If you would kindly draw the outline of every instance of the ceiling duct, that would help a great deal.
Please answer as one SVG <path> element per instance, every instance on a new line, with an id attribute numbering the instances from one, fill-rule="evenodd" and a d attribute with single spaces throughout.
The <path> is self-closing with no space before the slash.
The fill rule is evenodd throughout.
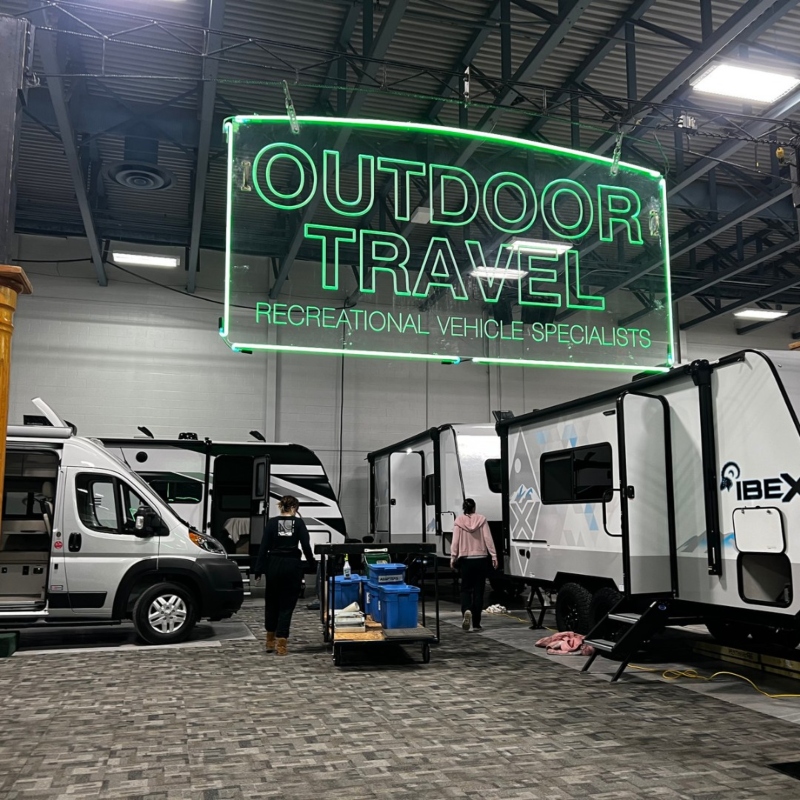
<path id="1" fill-rule="evenodd" d="M 125 188 L 140 191 L 160 191 L 168 189 L 175 184 L 175 179 L 171 172 L 158 166 L 158 140 L 136 136 L 129 136 L 125 138 L 124 160 L 110 164 L 106 169 L 108 179 Z"/>

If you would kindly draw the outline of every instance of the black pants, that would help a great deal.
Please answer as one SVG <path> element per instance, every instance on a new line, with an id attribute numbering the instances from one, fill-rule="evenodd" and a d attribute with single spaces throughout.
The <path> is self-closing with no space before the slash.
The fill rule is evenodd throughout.
<path id="1" fill-rule="evenodd" d="M 298 600 L 301 587 L 303 574 L 300 560 L 296 558 L 271 555 L 268 560 L 265 576 L 265 629 L 270 632 L 275 632 L 277 638 L 288 638 L 292 616 Z"/>
<path id="2" fill-rule="evenodd" d="M 461 589 L 461 602 L 462 614 L 468 610 L 472 611 L 472 622 L 475 627 L 480 626 L 481 615 L 484 598 L 485 585 L 489 568 L 489 557 L 483 558 L 461 558 L 458 563 L 460 571 Z"/>

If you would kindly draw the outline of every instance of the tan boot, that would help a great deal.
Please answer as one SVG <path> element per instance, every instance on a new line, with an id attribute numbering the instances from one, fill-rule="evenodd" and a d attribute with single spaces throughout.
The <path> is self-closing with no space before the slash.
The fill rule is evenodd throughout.
<path id="1" fill-rule="evenodd" d="M 277 638 L 276 643 L 276 651 L 277 655 L 282 656 L 287 655 L 287 650 L 288 640 L 285 638 Z"/>
<path id="2" fill-rule="evenodd" d="M 266 632 L 266 652 L 274 652 L 276 648 L 276 637 L 274 632 Z"/>

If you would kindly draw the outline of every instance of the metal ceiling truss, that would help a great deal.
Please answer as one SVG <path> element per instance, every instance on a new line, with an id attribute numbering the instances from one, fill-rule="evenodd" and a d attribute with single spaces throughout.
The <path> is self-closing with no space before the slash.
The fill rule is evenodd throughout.
<path id="1" fill-rule="evenodd" d="M 63 80 L 55 76 L 64 70 L 59 54 L 57 34 L 51 31 L 37 30 L 36 40 L 39 52 L 44 68 L 50 75 L 47 84 L 65 156 L 71 177 L 83 225 L 98 283 L 102 286 L 106 286 L 108 281 L 86 184 L 86 176 L 83 171 L 67 102 Z M 35 25 L 38 16 L 47 21 L 47 9 L 40 9 L 37 14 L 31 13 L 32 21 Z"/>
<path id="2" fill-rule="evenodd" d="M 664 171 L 665 164 L 642 148 L 643 140 L 665 130 L 671 142 L 657 141 L 667 167 L 670 206 L 688 213 L 693 221 L 672 238 L 672 259 L 688 258 L 691 276 L 682 267 L 674 270 L 675 299 L 697 296 L 709 313 L 683 324 L 686 328 L 733 308 L 721 305 L 721 296 L 742 291 L 724 282 L 766 264 L 784 269 L 798 263 L 790 251 L 797 243 L 796 190 L 783 176 L 771 155 L 771 179 L 763 181 L 726 162 L 751 143 L 777 137 L 779 128 L 791 139 L 800 128 L 786 119 L 800 107 L 800 91 L 793 92 L 756 117 L 740 114 L 720 115 L 694 107 L 686 94 L 687 81 L 711 60 L 744 44 L 752 49 L 775 50 L 754 41 L 797 5 L 797 0 L 747 0 L 715 31 L 712 22 L 712 0 L 698 2 L 703 39 L 696 41 L 645 18 L 656 0 L 633 0 L 558 89 L 537 87 L 534 78 L 558 45 L 573 29 L 592 0 L 559 0 L 556 14 L 529 0 L 492 0 L 449 70 L 387 59 L 387 52 L 410 4 L 409 0 L 391 0 L 375 32 L 373 0 L 355 0 L 347 5 L 333 50 L 223 33 L 225 0 L 212 0 L 207 28 L 156 21 L 140 15 L 103 9 L 108 27 L 102 31 L 81 20 L 81 4 L 58 0 L 47 7 L 74 21 L 62 34 L 103 40 L 104 46 L 139 46 L 198 59 L 198 83 L 178 97 L 198 93 L 198 113 L 169 104 L 127 102 L 105 86 L 107 97 L 87 93 L 69 110 L 64 99 L 65 65 L 56 58 L 57 21 L 50 16 L 38 32 L 49 93 L 33 88 L 29 93 L 28 116 L 62 139 L 100 282 L 103 263 L 74 132 L 79 131 L 87 153 L 99 136 L 123 135 L 135 125 L 146 125 L 193 157 L 195 172 L 190 222 L 166 219 L 151 227 L 142 220 L 100 222 L 100 235 L 129 233 L 129 238 L 188 245 L 187 289 L 195 290 L 200 247 L 219 245 L 221 233 L 202 230 L 208 166 L 222 146 L 220 104 L 235 110 L 218 92 L 220 63 L 259 67 L 272 76 L 296 80 L 325 67 L 313 110 L 345 116 L 359 114 L 371 91 L 398 88 L 411 77 L 430 76 L 440 86 L 424 117 L 437 122 L 447 103 L 458 103 L 460 125 L 487 132 L 508 112 L 531 115 L 524 134 L 547 142 L 542 131 L 556 117 L 570 124 L 572 147 L 598 153 L 607 152 L 623 133 L 624 156 Z M 580 248 L 604 295 L 620 289 L 634 290 L 644 309 L 627 320 L 645 315 L 654 303 L 649 275 L 657 261 L 646 257 L 632 274 L 595 253 L 599 239 L 584 240 Z M 683 60 L 640 98 L 637 31 L 647 31 L 688 50 Z M 271 296 L 277 297 L 303 246 L 303 226 L 317 206 L 311 202 L 289 240 L 278 235 L 251 240 L 253 248 L 282 254 Z M 616 47 L 624 48 L 627 98 L 612 98 L 589 83 L 595 70 Z M 512 68 L 512 6 L 536 17 L 544 31 L 514 72 Z M 474 63 L 491 34 L 500 31 L 498 74 L 481 74 Z M 704 155 L 692 151 L 692 136 L 716 136 L 721 142 Z M 696 134 L 677 127 L 681 107 L 702 121 Z M 585 146 L 586 120 L 606 120 L 604 133 Z M 19 229 L 35 229 L 36 206 L 28 203 L 19 218 Z M 737 229 L 737 243 L 732 249 L 715 244 L 714 237 L 732 228 Z M 798 285 L 791 271 L 773 284 L 777 292 L 789 291 Z M 741 223 L 758 218 L 766 229 L 745 237 Z M 476 140 L 452 161 L 461 167 L 480 145 Z M 717 185 L 717 168 L 733 175 L 739 185 Z M 470 99 L 464 95 L 466 70 L 478 86 Z M 352 42 L 360 19 L 363 36 L 360 53 Z M 292 51 L 305 54 L 301 69 L 292 64 Z M 350 134 L 343 129 L 336 146 L 344 147 Z M 734 303 L 756 302 L 762 290 Z M 712 251 L 710 258 L 697 259 L 701 246 Z M 415 226 L 407 222 L 400 230 L 407 237 Z M 469 126 L 469 109 L 482 115 Z M 41 225 L 58 227 L 58 220 L 42 220 Z M 675 154 L 670 165 L 663 147 Z M 320 58 L 309 64 L 309 52 Z M 389 183 L 381 191 L 385 200 Z"/>

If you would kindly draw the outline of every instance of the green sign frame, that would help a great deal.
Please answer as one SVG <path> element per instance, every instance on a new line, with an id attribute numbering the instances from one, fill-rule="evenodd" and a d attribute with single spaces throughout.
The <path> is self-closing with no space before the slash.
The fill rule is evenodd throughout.
<path id="1" fill-rule="evenodd" d="M 287 116 L 236 116 L 225 121 L 227 144 L 227 197 L 224 308 L 219 334 L 233 350 L 345 355 L 426 361 L 664 372 L 672 365 L 674 354 L 665 179 L 654 170 L 561 147 L 502 135 L 424 124 L 308 116 L 297 118 L 301 135 L 293 133 Z M 648 328 L 625 328 L 615 323 L 631 306 L 627 292 L 604 294 L 581 263 L 579 250 L 588 241 L 618 253 L 617 272 L 639 272 L 644 260 L 656 261 L 646 280 L 650 292 L 664 297 L 651 314 Z M 274 276 L 264 267 L 254 276 L 244 261 L 263 254 L 250 252 L 241 234 L 262 223 L 303 233 L 304 269 L 296 283 L 303 288 L 270 298 Z M 408 158 L 409 151 L 432 153 L 432 158 Z M 461 151 L 463 166 L 451 165 Z"/>

